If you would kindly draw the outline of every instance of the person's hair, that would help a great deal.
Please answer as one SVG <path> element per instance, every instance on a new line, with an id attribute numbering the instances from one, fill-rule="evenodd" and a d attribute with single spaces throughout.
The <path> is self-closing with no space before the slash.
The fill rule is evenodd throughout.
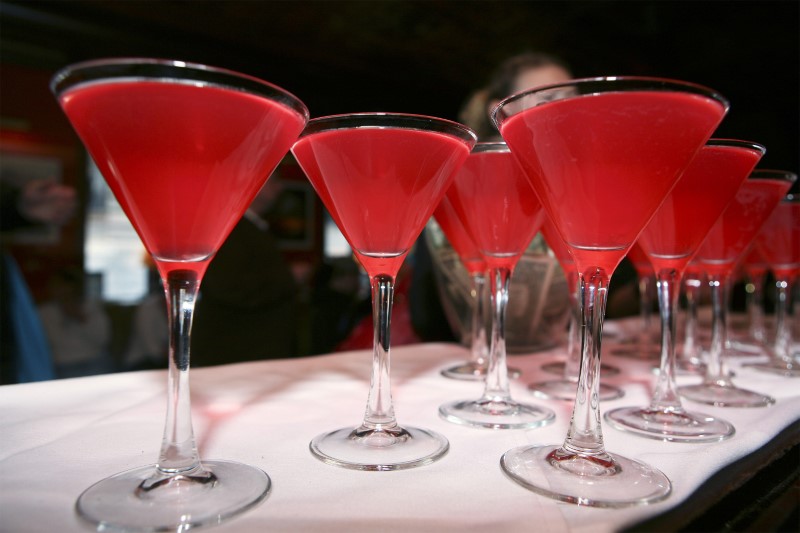
<path id="1" fill-rule="evenodd" d="M 522 72 L 548 66 L 556 66 L 570 72 L 569 66 L 562 60 L 550 54 L 539 52 L 526 52 L 511 57 L 505 60 L 493 71 L 485 88 L 472 93 L 463 106 L 459 114 L 459 119 L 474 130 L 480 140 L 487 140 L 498 137 L 498 132 L 488 116 L 487 105 L 493 100 L 501 100 L 511 95 L 514 89 L 514 83 Z"/>

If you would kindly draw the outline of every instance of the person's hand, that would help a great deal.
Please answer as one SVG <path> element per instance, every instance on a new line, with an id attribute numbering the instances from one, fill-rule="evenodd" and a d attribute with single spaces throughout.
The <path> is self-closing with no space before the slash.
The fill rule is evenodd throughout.
<path id="1" fill-rule="evenodd" d="M 77 195 L 74 188 L 48 180 L 41 179 L 31 181 L 26 183 L 20 193 L 18 208 L 21 215 L 32 222 L 60 225 L 65 224 L 74 214 L 77 207 Z"/>

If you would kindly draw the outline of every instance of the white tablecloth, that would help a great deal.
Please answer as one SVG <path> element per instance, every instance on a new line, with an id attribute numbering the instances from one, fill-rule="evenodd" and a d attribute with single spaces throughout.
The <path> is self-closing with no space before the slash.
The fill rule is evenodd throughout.
<path id="1" fill-rule="evenodd" d="M 571 402 L 535 400 L 525 387 L 528 382 L 555 377 L 540 370 L 541 364 L 561 358 L 561 348 L 509 359 L 525 373 L 511 384 L 514 397 L 549 406 L 558 414 L 555 423 L 536 430 L 487 430 L 449 424 L 437 416 L 437 407 L 448 400 L 477 398 L 483 390 L 480 383 L 444 379 L 438 371 L 469 356 L 467 350 L 453 344 L 424 344 L 392 349 L 393 396 L 399 423 L 434 429 L 449 438 L 450 453 L 430 466 L 395 472 L 361 472 L 329 466 L 314 458 L 307 449 L 310 439 L 324 431 L 360 423 L 365 407 L 372 353 L 352 352 L 299 359 L 237 364 L 191 370 L 194 429 L 203 458 L 236 460 L 258 466 L 270 474 L 274 487 L 266 502 L 213 530 L 221 532 L 278 531 L 592 531 L 614 531 L 667 510 L 681 503 L 713 473 L 764 445 L 800 417 L 800 381 L 738 368 L 737 384 L 773 395 L 778 402 L 770 408 L 744 409 L 717 408 L 684 402 L 688 407 L 726 418 L 737 426 L 734 438 L 718 443 L 698 444 L 670 443 L 641 438 L 604 426 L 606 449 L 658 466 L 673 482 L 673 493 L 667 500 L 654 505 L 622 509 L 599 509 L 559 503 L 528 491 L 509 480 L 499 468 L 499 458 L 507 449 L 530 443 L 562 443 L 567 428 Z M 164 423 L 166 372 L 150 371 L 0 387 L 0 531 L 90 531 L 74 511 L 74 501 L 87 486 L 111 474 L 156 460 Z M 624 367 L 623 373 L 607 382 L 624 387 L 626 397 L 601 404 L 603 409 L 648 403 L 654 378 L 649 363 L 604 356 L 604 360 Z M 696 382 L 699 378 L 679 377 L 679 384 Z M 604 353 L 613 343 L 610 337 L 604 344 Z"/>

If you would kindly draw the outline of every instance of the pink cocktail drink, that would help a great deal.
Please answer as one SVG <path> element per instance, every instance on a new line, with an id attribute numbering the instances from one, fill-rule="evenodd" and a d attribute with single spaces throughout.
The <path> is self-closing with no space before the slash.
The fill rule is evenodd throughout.
<path id="1" fill-rule="evenodd" d="M 465 161 L 476 141 L 474 132 L 460 124 L 436 118 L 413 115 L 378 113 L 364 113 L 324 117 L 312 120 L 292 149 L 293 154 L 353 250 L 355 256 L 370 276 L 372 289 L 374 336 L 372 379 L 363 423 L 357 428 L 345 428 L 321 434 L 312 440 L 310 449 L 317 458 L 331 465 L 362 470 L 394 470 L 426 465 L 443 456 L 450 446 L 447 440 L 439 434 L 424 429 L 399 426 L 396 420 L 391 397 L 389 373 L 390 323 L 395 278 L 404 259 L 451 183 L 455 173 Z"/>
<path id="2" fill-rule="evenodd" d="M 442 371 L 443 376 L 455 379 L 481 379 L 485 378 L 488 361 L 488 349 L 485 323 L 486 279 L 487 265 L 477 246 L 457 215 L 445 194 L 432 215 L 449 242 L 458 255 L 462 264 L 471 278 L 472 311 L 470 336 L 471 358 L 468 362 L 447 368 Z"/>
<path id="3" fill-rule="evenodd" d="M 104 84 L 91 84 L 73 89 L 60 96 L 61 104 L 140 237 L 162 271 L 180 268 L 194 270 L 202 275 L 208 263 L 244 212 L 271 172 L 303 129 L 307 119 L 301 113 L 277 101 L 221 87 L 133 80 Z"/>
<path id="4" fill-rule="evenodd" d="M 661 318 L 661 360 L 658 379 L 651 403 L 645 408 L 633 407 L 619 408 L 607 413 L 606 417 L 615 427 L 642 436 L 664 440 L 690 442 L 720 440 L 732 436 L 735 430 L 730 423 L 712 416 L 690 412 L 682 407 L 675 380 L 675 340 L 678 291 L 684 271 L 709 231 L 731 201 L 742 184 L 764 154 L 764 146 L 742 141 L 712 139 L 701 149 L 645 228 L 637 242 L 655 269 Z"/>
<path id="5" fill-rule="evenodd" d="M 479 249 L 490 270 L 493 314 L 490 353 L 484 393 L 480 399 L 472 401 L 456 401 L 441 406 L 439 412 L 447 420 L 455 423 L 500 429 L 539 427 L 550 422 L 555 417 L 551 411 L 534 406 L 518 403 L 511 398 L 507 370 L 504 324 L 509 280 L 514 267 L 544 222 L 544 212 L 522 169 L 504 143 L 479 143 L 456 176 L 447 194 L 447 199 Z"/>
<path id="6" fill-rule="evenodd" d="M 170 329 L 167 416 L 158 464 L 129 470 L 95 484 L 81 495 L 76 506 L 81 516 L 103 528 L 150 531 L 182 530 L 222 521 L 261 502 L 270 491 L 270 478 L 259 469 L 227 461 L 200 461 L 192 429 L 189 390 L 190 337 L 195 303 L 202 277 L 211 259 L 308 121 L 308 110 L 296 97 L 269 83 L 230 71 L 178 61 L 146 59 L 117 59 L 81 63 L 58 72 L 51 83 L 52 90 L 157 265 L 165 287 Z"/>
<path id="7" fill-rule="evenodd" d="M 788 194 L 780 203 L 767 220 L 756 239 L 756 246 L 769 265 L 775 277 L 776 300 L 775 319 L 775 338 L 772 346 L 771 363 L 764 365 L 754 365 L 759 369 L 775 372 L 792 377 L 800 377 L 800 354 L 793 353 L 792 327 L 790 321 L 789 308 L 792 297 L 796 274 L 800 268 L 800 194 Z"/>
<path id="8" fill-rule="evenodd" d="M 727 344 L 727 285 L 737 262 L 747 250 L 766 221 L 796 179 L 796 175 L 759 170 L 752 173 L 739 189 L 734 198 L 714 225 L 697 253 L 696 258 L 700 266 L 706 273 L 711 291 L 713 316 L 712 325 L 712 337 L 706 374 L 702 384 L 680 387 L 680 394 L 694 401 L 724 407 L 755 407 L 771 405 L 775 400 L 770 396 L 735 386 L 727 370 L 724 350 Z"/>
<path id="9" fill-rule="evenodd" d="M 661 79 L 616 77 L 579 80 L 538 88 L 506 98 L 492 113 L 504 139 L 521 163 L 551 220 L 572 252 L 580 278 L 580 298 L 583 334 L 580 375 L 571 424 L 563 446 L 540 446 L 515 448 L 504 455 L 500 465 L 513 479 L 527 488 L 560 500 L 596 506 L 620 506 L 641 504 L 666 498 L 671 489 L 666 475 L 646 465 L 604 451 L 598 401 L 601 336 L 608 285 L 611 275 L 694 157 L 721 121 L 728 108 L 726 100 L 709 89 L 682 82 Z M 547 480 L 536 479 L 527 465 L 532 461 L 538 462 Z"/>

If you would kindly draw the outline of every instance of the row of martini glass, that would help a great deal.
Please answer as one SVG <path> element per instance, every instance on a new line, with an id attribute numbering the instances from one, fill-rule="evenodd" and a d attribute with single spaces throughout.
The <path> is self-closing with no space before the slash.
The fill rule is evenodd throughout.
<path id="1" fill-rule="evenodd" d="M 447 453 L 448 440 L 432 431 L 397 424 L 390 392 L 389 329 L 395 275 L 424 225 L 446 196 L 490 271 L 493 315 L 490 356 L 483 397 L 442 406 L 440 412 L 447 420 L 493 427 L 538 427 L 554 419 L 550 409 L 518 403 L 509 396 L 505 357 L 504 323 L 509 277 L 525 246 L 546 221 L 562 241 L 577 277 L 577 299 L 582 335 L 578 382 L 571 426 L 563 445 L 513 449 L 500 462 L 509 476 L 530 489 L 561 500 L 590 505 L 619 506 L 647 503 L 667 497 L 671 482 L 657 469 L 604 450 L 598 401 L 601 338 L 608 283 L 615 268 L 654 216 L 664 218 L 651 233 L 651 256 L 663 261 L 660 295 L 668 317 L 664 332 L 664 353 L 672 355 L 674 288 L 702 236 L 720 215 L 763 153 L 763 146 L 739 142 L 706 143 L 728 110 L 728 102 L 713 90 L 685 82 L 650 78 L 603 78 L 578 80 L 528 91 L 505 99 L 492 114 L 507 144 L 478 144 L 470 128 L 442 119 L 405 114 L 363 113 L 313 119 L 300 99 L 271 84 L 236 72 L 176 61 L 125 59 L 93 61 L 68 67 L 55 75 L 50 86 L 159 268 L 168 302 L 170 335 L 167 417 L 158 464 L 119 473 L 88 488 L 77 501 L 78 514 L 101 527 L 150 530 L 183 529 L 222 521 L 259 503 L 270 493 L 271 481 L 262 470 L 230 461 L 200 461 L 191 424 L 188 371 L 193 304 L 208 263 L 280 159 L 290 149 L 371 279 L 375 333 L 372 377 L 363 424 L 318 435 L 310 445 L 313 454 L 332 465 L 369 470 L 390 470 L 425 465 Z M 727 170 L 680 182 L 697 157 Z M 789 187 L 790 178 L 746 180 L 768 184 L 774 206 Z M 678 215 L 700 196 L 703 232 Z M 673 401 L 672 367 L 668 365 L 656 390 L 665 402 Z"/>

